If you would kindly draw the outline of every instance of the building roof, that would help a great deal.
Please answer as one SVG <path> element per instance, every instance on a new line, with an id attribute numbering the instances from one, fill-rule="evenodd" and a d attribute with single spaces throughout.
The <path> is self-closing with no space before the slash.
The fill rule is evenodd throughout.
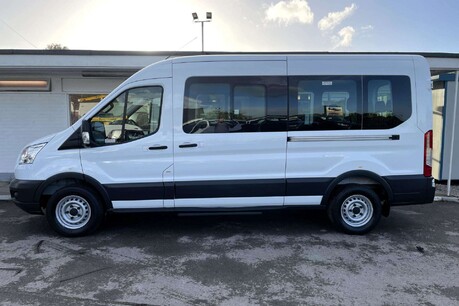
<path id="1" fill-rule="evenodd" d="M 403 55 L 414 54 L 424 56 L 428 61 L 433 75 L 445 72 L 459 70 L 459 53 L 436 53 L 414 52 L 216 52 L 218 51 L 206 52 L 174 51 L 118 51 L 96 50 L 47 50 L 25 49 L 0 49 L 0 71 L 6 71 L 27 72 L 32 70 L 49 71 L 76 70 L 81 71 L 88 70 L 92 73 L 101 73 L 109 71 L 113 74 L 119 74 L 119 76 L 127 76 L 144 67 L 152 63 L 172 57 L 203 55 L 243 54 L 248 55 L 265 54 L 303 54 L 307 55 L 320 54 L 355 54 L 366 55 L 370 54 Z"/>

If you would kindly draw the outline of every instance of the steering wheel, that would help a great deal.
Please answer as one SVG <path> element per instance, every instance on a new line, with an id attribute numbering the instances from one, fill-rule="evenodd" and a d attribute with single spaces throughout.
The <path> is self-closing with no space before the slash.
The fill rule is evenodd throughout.
<path id="1" fill-rule="evenodd" d="M 199 120 L 191 130 L 190 133 L 192 134 L 196 132 L 200 129 L 205 129 L 209 127 L 210 125 L 209 121 L 207 120 Z M 204 127 L 202 123 L 206 124 L 205 125 Z"/>
<path id="2" fill-rule="evenodd" d="M 136 122 L 135 121 L 131 119 L 127 119 L 126 121 L 126 125 L 127 124 L 138 126 Z"/>

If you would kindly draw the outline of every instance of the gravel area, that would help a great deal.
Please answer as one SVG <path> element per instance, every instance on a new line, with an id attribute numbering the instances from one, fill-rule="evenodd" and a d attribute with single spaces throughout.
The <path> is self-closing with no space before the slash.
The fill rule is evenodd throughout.
<path id="1" fill-rule="evenodd" d="M 443 196 L 447 195 L 447 182 L 445 181 L 441 181 L 443 182 L 437 182 L 436 187 L 436 195 L 439 196 Z M 451 185 L 451 192 L 450 196 L 459 197 L 459 181 L 453 181 Z"/>

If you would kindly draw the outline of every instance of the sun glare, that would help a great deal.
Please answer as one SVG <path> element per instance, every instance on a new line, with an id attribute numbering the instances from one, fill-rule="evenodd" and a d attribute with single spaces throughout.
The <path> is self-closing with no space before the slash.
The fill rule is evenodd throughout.
<path id="1" fill-rule="evenodd" d="M 99 49 L 160 51 L 179 50 L 200 50 L 200 26 L 192 22 L 191 12 L 202 9 L 189 1 L 176 0 L 172 1 L 152 1 L 144 0 L 122 1 L 101 0 L 92 2 L 87 6 L 77 24 L 74 21 L 69 29 L 72 41 L 70 45 L 75 45 L 79 49 Z"/>

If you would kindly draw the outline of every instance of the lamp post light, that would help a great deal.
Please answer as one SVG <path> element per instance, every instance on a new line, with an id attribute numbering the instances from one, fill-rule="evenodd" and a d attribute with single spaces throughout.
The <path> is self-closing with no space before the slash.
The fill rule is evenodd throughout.
<path id="1" fill-rule="evenodd" d="M 212 18 L 212 12 L 207 12 L 206 15 L 206 20 L 199 20 L 198 18 L 198 14 L 195 12 L 192 13 L 193 21 L 196 23 L 201 23 L 201 27 L 202 43 L 202 51 L 204 54 L 204 23 L 207 22 L 211 22 Z"/>

